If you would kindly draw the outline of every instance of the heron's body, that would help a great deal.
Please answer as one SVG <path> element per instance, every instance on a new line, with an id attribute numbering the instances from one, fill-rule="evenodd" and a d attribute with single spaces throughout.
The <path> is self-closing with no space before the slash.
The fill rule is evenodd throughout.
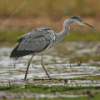
<path id="1" fill-rule="evenodd" d="M 38 28 L 34 30 L 33 31 L 26 34 L 20 37 L 18 46 L 17 45 L 11 53 L 10 57 L 13 58 L 17 59 L 17 58 L 27 55 L 31 54 L 34 55 L 38 54 L 42 54 L 53 46 L 61 42 L 67 35 L 70 29 L 70 24 L 74 23 L 84 25 L 88 25 L 86 26 L 92 27 L 92 26 L 84 22 L 79 16 L 74 16 L 76 17 L 73 17 L 69 19 L 65 20 L 65 21 L 63 25 L 63 30 L 59 33 L 56 34 L 52 29 L 48 28 Z M 43 60 L 42 61 L 42 66 L 49 78 L 50 78 L 44 67 Z M 31 59 L 32 61 L 33 55 L 32 57 L 28 64 L 27 70 L 28 72 L 28 68 L 30 64 Z M 26 76 L 27 76 L 26 74 L 25 78 L 26 80 Z"/>
<path id="2" fill-rule="evenodd" d="M 41 52 L 42 55 L 42 52 L 48 48 L 52 47 L 53 42 L 54 44 L 55 39 L 55 35 L 54 31 L 53 31 L 49 28 L 40 28 L 33 30 L 33 31 L 26 34 L 20 37 L 18 46 L 12 51 L 11 56 L 12 57 L 16 58 L 16 60 L 19 56 L 20 57 L 30 54 L 36 54 Z"/>
<path id="3" fill-rule="evenodd" d="M 66 36 L 68 32 L 68 30 L 66 33 L 65 28 L 62 32 L 58 33 L 55 33 L 52 29 L 48 28 L 38 28 L 34 30 L 33 31 L 26 34 L 20 37 L 19 41 L 18 41 L 19 43 L 17 47 L 12 51 L 11 56 L 12 57 L 16 59 L 23 56 L 31 54 L 42 54 L 53 46 L 57 44 L 63 40 Z"/>

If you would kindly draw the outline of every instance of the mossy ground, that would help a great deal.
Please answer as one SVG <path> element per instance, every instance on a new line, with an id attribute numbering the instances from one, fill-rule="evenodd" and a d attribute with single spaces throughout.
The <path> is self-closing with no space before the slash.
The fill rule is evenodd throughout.
<path id="1" fill-rule="evenodd" d="M 79 31 L 81 32 L 75 31 L 71 31 L 69 35 L 68 33 L 68 36 L 64 38 L 63 42 L 68 41 L 100 41 L 100 37 L 99 39 L 100 36 L 100 33 L 95 31 L 88 31 L 84 33 L 85 32 Z M 18 37 L 22 36 L 20 35 L 25 35 L 23 34 L 30 32 L 28 31 L 32 31 L 32 29 L 30 30 L 29 28 L 25 28 L 24 26 L 24 28 L 10 29 L 8 28 L 1 31 L 0 32 L 0 40 L 1 44 L 3 42 L 8 42 L 13 43 L 17 42 L 19 38 Z"/>
<path id="2" fill-rule="evenodd" d="M 34 99 L 36 98 L 32 99 L 34 98 L 21 99 L 7 99 L 10 100 L 99 100 L 99 96 L 100 94 L 96 95 L 94 98 L 84 97 L 72 98 L 60 98 L 62 97 L 58 98 L 51 98 L 53 99 L 47 98 L 40 98 L 36 99 L 38 98 Z M 4 98 L 3 100 L 5 100 Z"/>
<path id="3" fill-rule="evenodd" d="M 88 86 L 90 87 L 82 86 L 76 86 L 78 87 L 72 86 L 49 86 L 39 85 L 35 85 L 29 84 L 31 85 L 17 86 L 12 86 L 14 85 L 10 86 L 0 86 L 0 91 L 7 91 L 17 93 L 29 92 L 32 93 L 53 93 L 58 92 L 63 93 L 69 91 L 70 91 L 70 92 L 74 90 L 78 91 L 88 89 L 100 90 L 100 86 Z"/>
<path id="4" fill-rule="evenodd" d="M 100 37 L 99 39 L 100 35 L 100 33 L 98 32 L 92 32 L 90 31 L 89 33 L 89 31 L 85 33 L 81 32 L 79 32 L 75 31 L 77 32 L 72 32 L 62 41 L 100 41 Z"/>
<path id="5" fill-rule="evenodd" d="M 45 93 L 43 94 L 50 93 L 54 93 L 58 92 L 62 94 L 68 94 L 69 92 L 69 95 L 73 93 L 79 95 L 84 94 L 88 95 L 87 96 L 71 98 L 63 98 L 59 97 L 61 98 L 56 98 L 52 99 L 44 98 L 38 99 L 41 100 L 67 100 L 65 99 L 70 100 L 80 100 L 78 99 L 83 100 L 99 100 L 100 96 L 100 92 L 91 92 L 91 90 L 100 90 L 100 86 L 96 86 L 92 87 L 93 86 L 87 87 L 82 87 L 84 86 L 80 87 L 82 86 L 75 87 L 65 86 L 47 86 L 39 85 L 35 85 L 29 84 L 31 85 L 17 86 L 0 86 L 0 91 L 6 91 L 14 93 L 27 93 L 25 92 L 30 93 Z M 31 98 L 33 99 L 7 99 L 10 100 L 37 100 L 35 99 Z"/>
<path id="6" fill-rule="evenodd" d="M 81 34 L 81 33 L 72 33 L 68 35 L 63 41 L 100 41 L 100 38 L 99 37 L 100 37 L 100 34 L 98 33 L 91 34 L 91 33 L 89 34 L 88 32 L 87 34 Z M 19 36 L 23 35 L 23 34 L 26 34 L 24 32 L 13 32 L 13 33 L 5 33 L 4 31 L 3 33 L 0 33 L 0 40 L 1 42 L 14 42 L 14 43 L 17 42 Z M 91 34 L 91 35 L 90 34 Z"/>

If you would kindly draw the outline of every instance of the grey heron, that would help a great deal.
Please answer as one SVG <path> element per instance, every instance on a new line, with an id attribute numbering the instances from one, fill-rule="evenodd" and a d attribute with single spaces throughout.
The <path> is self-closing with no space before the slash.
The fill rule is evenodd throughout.
<path id="1" fill-rule="evenodd" d="M 17 60 L 20 57 L 27 55 L 32 54 L 32 56 L 27 65 L 27 67 L 25 77 L 24 79 L 26 80 L 30 63 L 33 57 L 34 56 L 38 54 L 42 55 L 41 58 L 41 63 L 44 70 L 48 77 L 49 79 L 50 77 L 46 70 L 44 66 L 43 57 L 43 55 L 45 52 L 46 51 L 55 45 L 56 45 L 62 41 L 67 35 L 70 29 L 70 24 L 75 23 L 81 25 L 85 25 L 90 27 L 93 28 L 93 26 L 89 25 L 89 24 L 82 20 L 80 16 L 75 16 L 73 17 L 72 17 L 66 20 L 65 21 L 63 25 L 63 30 L 60 32 L 56 34 L 51 28 L 39 28 L 35 29 L 32 31 L 20 37 L 19 41 L 18 41 L 19 43 L 13 50 L 11 53 L 10 58 L 13 58 Z"/>

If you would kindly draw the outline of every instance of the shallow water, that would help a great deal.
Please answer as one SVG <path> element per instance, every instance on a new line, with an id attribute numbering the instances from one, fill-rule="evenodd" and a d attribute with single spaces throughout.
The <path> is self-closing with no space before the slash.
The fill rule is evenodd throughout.
<path id="1" fill-rule="evenodd" d="M 46 94 L 36 93 L 12 93 L 8 92 L 0 91 L 0 97 L 5 96 L 3 97 L 10 98 L 16 98 L 14 97 L 19 98 L 52 98 L 65 97 L 73 97 L 71 98 L 77 97 L 88 96 L 86 95 L 66 95 L 58 93 L 53 94 L 55 93 L 50 94 Z"/>
<path id="2" fill-rule="evenodd" d="M 84 56 L 84 53 L 89 53 L 92 55 L 99 55 L 99 42 L 93 43 L 95 42 L 90 42 L 88 43 L 84 42 L 78 43 L 80 42 L 66 42 L 68 43 L 63 43 L 54 48 L 53 48 L 44 55 L 45 68 L 46 68 L 51 78 L 57 78 L 66 79 L 79 77 L 83 77 L 96 76 L 100 75 L 100 69 L 99 67 L 95 65 L 92 65 L 90 64 L 94 62 L 92 61 L 87 62 L 89 63 L 82 63 L 82 65 L 80 66 L 78 66 L 77 62 L 70 65 L 70 58 L 78 55 L 80 56 Z M 11 84 L 21 84 L 32 83 L 36 84 L 53 85 L 61 85 L 78 86 L 100 86 L 100 82 L 99 80 L 93 81 L 89 80 L 83 81 L 85 80 L 68 80 L 68 81 L 65 85 L 64 81 L 59 82 L 57 81 L 34 81 L 33 79 L 47 78 L 47 77 L 41 65 L 41 56 L 35 56 L 30 66 L 28 74 L 27 79 L 30 79 L 27 81 L 23 81 L 24 78 L 27 65 L 27 63 L 31 57 L 31 55 L 30 55 L 20 58 L 15 62 L 14 61 L 14 60 L 9 58 L 11 52 L 14 47 L 13 48 L 7 47 L 1 47 L 0 50 L 0 85 L 8 85 L 10 80 Z M 74 50 L 73 53 L 67 55 L 63 54 L 63 52 L 65 49 L 67 53 L 68 52 L 72 50 Z M 60 48 L 63 46 L 64 49 L 61 49 L 61 52 L 59 53 L 56 48 Z M 100 65 L 100 64 L 99 60 L 98 62 L 93 61 L 96 63 Z M 14 67 L 14 63 L 16 63 L 15 69 Z"/>

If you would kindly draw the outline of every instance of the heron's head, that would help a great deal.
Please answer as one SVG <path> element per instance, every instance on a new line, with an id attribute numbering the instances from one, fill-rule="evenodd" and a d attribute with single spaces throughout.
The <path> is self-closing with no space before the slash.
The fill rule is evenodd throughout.
<path id="1" fill-rule="evenodd" d="M 75 22 L 74 23 L 81 25 L 84 25 L 89 27 L 92 28 L 94 27 L 82 20 L 80 16 L 75 16 L 70 18 L 71 19 Z"/>

